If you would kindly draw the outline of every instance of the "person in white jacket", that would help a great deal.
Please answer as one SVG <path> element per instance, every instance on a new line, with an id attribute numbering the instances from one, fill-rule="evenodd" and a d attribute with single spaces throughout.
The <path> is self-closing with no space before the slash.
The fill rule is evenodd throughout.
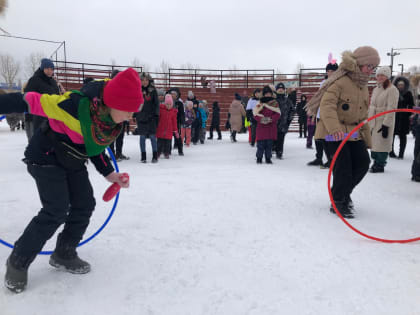
<path id="1" fill-rule="evenodd" d="M 372 145 L 371 156 L 374 162 L 370 170 L 371 173 L 383 173 L 387 161 L 388 155 L 392 148 L 392 137 L 394 132 L 395 122 L 395 113 L 391 113 L 379 117 L 369 122 L 371 128 L 372 138 Z M 381 67 L 376 70 L 377 86 L 373 91 L 368 116 L 371 117 L 377 114 L 394 109 L 398 108 L 399 90 L 390 82 L 391 72 L 390 67 L 387 66 Z"/>

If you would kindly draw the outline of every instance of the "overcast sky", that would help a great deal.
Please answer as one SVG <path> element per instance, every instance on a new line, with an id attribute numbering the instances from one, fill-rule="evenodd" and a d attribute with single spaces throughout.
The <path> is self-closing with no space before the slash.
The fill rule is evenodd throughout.
<path id="1" fill-rule="evenodd" d="M 328 60 L 329 51 L 340 60 L 341 51 L 368 44 L 379 50 L 382 65 L 390 64 L 390 59 L 386 54 L 391 48 L 420 47 L 420 0 L 391 1 L 385 0 L 319 1 L 217 0 L 210 1 L 188 0 L 121 0 L 117 1 L 105 0 L 9 0 L 9 6 L 5 15 L 0 17 L 0 27 L 13 35 L 61 41 L 66 40 L 68 61 L 109 64 L 112 58 L 119 64 L 129 64 L 135 58 L 155 69 L 163 59 L 174 67 L 189 63 L 212 69 L 229 69 L 235 65 L 240 69 L 278 69 L 284 73 L 294 73 L 297 63 L 303 63 L 305 67 L 324 67 Z M 57 46 L 53 44 L 39 44 L 27 41 L 0 37 L 0 53 L 8 53 L 22 60 L 32 51 L 41 51 L 50 56 Z M 395 59 L 395 64 L 403 63 L 407 67 L 420 64 L 420 50 L 403 51 Z"/>

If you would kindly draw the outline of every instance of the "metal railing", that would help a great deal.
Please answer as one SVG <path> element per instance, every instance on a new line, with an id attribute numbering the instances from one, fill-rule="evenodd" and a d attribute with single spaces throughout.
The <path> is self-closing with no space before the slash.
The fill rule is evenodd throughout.
<path id="1" fill-rule="evenodd" d="M 56 61 L 55 68 L 55 75 L 58 81 L 63 85 L 66 90 L 71 89 L 78 88 L 82 85 L 85 78 L 91 77 L 95 79 L 102 79 L 109 78 L 113 70 L 123 70 L 131 66 L 108 65 L 98 64 L 85 63 L 62 61 Z M 139 73 L 141 73 L 143 69 L 142 67 L 132 67 Z"/>

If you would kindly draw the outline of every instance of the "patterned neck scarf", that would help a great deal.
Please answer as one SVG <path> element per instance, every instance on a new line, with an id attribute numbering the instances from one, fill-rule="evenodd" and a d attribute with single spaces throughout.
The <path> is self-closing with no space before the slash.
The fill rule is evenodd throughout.
<path id="1" fill-rule="evenodd" d="M 99 145 L 103 146 L 107 146 L 114 142 L 120 133 L 122 129 L 122 123 L 118 124 L 113 121 L 109 113 L 102 113 L 100 107 L 100 100 L 95 97 L 91 103 L 90 101 L 90 114 L 92 122 L 92 136 L 94 141 Z"/>

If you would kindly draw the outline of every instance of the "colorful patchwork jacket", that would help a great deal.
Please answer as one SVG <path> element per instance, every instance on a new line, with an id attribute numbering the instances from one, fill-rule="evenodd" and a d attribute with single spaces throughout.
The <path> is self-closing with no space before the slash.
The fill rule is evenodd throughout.
<path id="1" fill-rule="evenodd" d="M 105 137 L 100 131 L 97 122 L 98 116 L 92 114 L 91 104 L 99 100 L 105 81 L 94 81 L 85 86 L 81 91 L 73 91 L 60 95 L 52 95 L 29 92 L 25 94 L 15 93 L 0 95 L 0 114 L 27 112 L 31 114 L 48 118 L 48 125 L 35 132 L 25 151 L 25 162 L 41 165 L 58 165 L 66 167 L 60 160 L 59 147 L 69 148 L 71 155 L 78 159 L 91 160 L 97 169 L 104 177 L 115 171 L 109 159 L 103 151 L 115 140 L 122 128 L 122 124 L 115 124 L 110 117 L 107 119 L 110 130 Z"/>

